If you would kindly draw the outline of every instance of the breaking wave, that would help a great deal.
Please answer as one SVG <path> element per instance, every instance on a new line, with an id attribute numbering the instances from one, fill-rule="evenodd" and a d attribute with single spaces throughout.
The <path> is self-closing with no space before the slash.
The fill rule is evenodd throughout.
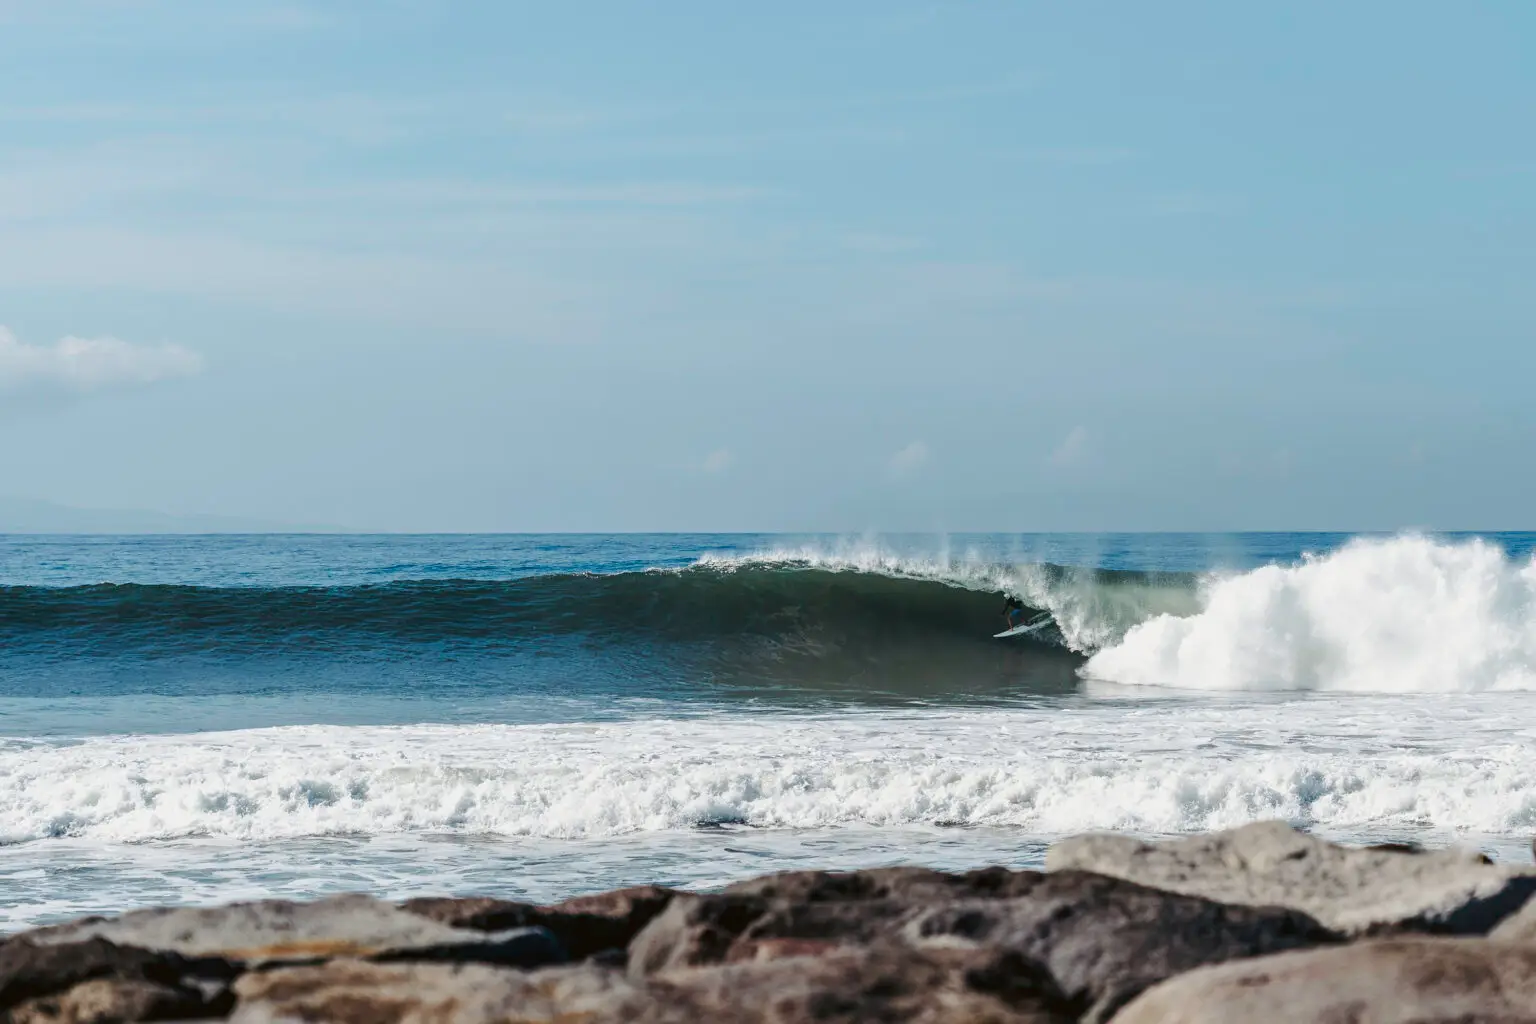
<path id="1" fill-rule="evenodd" d="M 1478 538 L 1452 543 L 1424 536 L 1411 535 L 1380 539 L 1358 539 L 1333 552 L 1305 557 L 1297 565 L 1270 565 L 1240 574 L 1210 577 L 1202 583 L 1196 614 L 1152 616 L 1088 659 L 1085 675 L 1120 684 L 1202 690 L 1456 692 L 1536 689 L 1536 561 L 1511 559 L 1501 547 Z"/>
<path id="2" fill-rule="evenodd" d="M 0 586 L 0 644 L 10 653 L 31 650 L 72 657 L 130 649 L 151 655 L 210 650 L 226 653 L 342 651 L 363 645 L 462 644 L 518 647 L 571 637 L 599 639 L 606 643 L 768 645 L 782 653 L 876 653 L 887 647 L 949 649 L 986 643 L 1001 626 L 1003 594 L 1021 595 L 1033 616 L 1052 619 L 1034 640 L 1079 653 L 1091 651 L 1154 613 L 1193 610 L 1193 576 L 1078 569 L 1049 565 L 1003 566 L 905 561 L 873 555 L 858 560 L 777 552 L 759 557 L 703 560 L 685 569 L 601 574 L 555 574 L 502 581 L 436 580 L 333 587 L 215 587 L 151 584 L 106 584 L 68 587 Z"/>
<path id="3" fill-rule="evenodd" d="M 1073 688 L 1079 678 L 1129 686 L 1201 690 L 1448 692 L 1536 689 L 1536 562 L 1512 558 L 1491 541 L 1405 536 L 1355 540 L 1329 552 L 1244 571 L 1198 575 L 902 556 L 875 548 L 782 551 L 704 558 L 684 569 L 554 574 L 507 580 L 422 580 L 330 587 L 212 587 L 146 584 L 0 588 L 0 659 L 80 660 L 101 657 L 267 656 L 378 660 L 404 648 L 429 655 L 591 652 L 629 657 L 626 670 L 676 675 L 668 666 L 704 671 L 706 678 L 879 687 L 895 679 L 919 680 L 903 691 L 1007 686 L 1024 664 L 1042 692 Z M 1043 627 L 1027 639 L 996 643 L 1005 593 L 1020 597 Z"/>

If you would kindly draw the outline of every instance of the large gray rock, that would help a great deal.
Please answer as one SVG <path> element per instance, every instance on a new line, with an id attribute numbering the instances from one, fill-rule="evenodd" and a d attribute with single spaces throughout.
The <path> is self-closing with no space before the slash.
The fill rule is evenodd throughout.
<path id="1" fill-rule="evenodd" d="M 1458 850 L 1416 852 L 1395 847 L 1349 848 L 1299 832 L 1282 822 L 1262 822 L 1232 830 L 1154 844 L 1115 834 L 1091 834 L 1063 840 L 1050 848 L 1045 861 L 1048 871 L 1075 869 L 1115 876 L 1162 889 L 1234 904 L 1285 906 L 1303 911 L 1330 928 L 1354 936 L 1408 931 L 1481 935 L 1521 908 L 1536 891 L 1536 873 L 1493 864 L 1477 852 Z"/>
<path id="2" fill-rule="evenodd" d="M 149 950 L 172 951 L 187 956 L 212 956 L 254 964 L 276 961 L 300 961 L 342 956 L 388 959 L 457 960 L 529 967 L 561 962 L 566 958 L 556 939 L 541 927 L 489 933 L 453 927 L 366 896 L 344 895 L 307 903 L 269 900 L 209 908 L 145 909 L 110 918 L 90 918 L 24 933 L 22 937 L 39 946 L 96 939 Z"/>
<path id="3" fill-rule="evenodd" d="M 473 966 L 380 965 L 341 960 L 315 967 L 291 968 L 246 975 L 236 986 L 240 1002 L 232 1019 L 235 1024 L 270 1024 L 293 1020 L 417 1024 L 545 1024 L 580 1021 L 584 1024 L 699 1024 L 711 1021 L 768 1024 L 883 1022 L 893 1024 L 1067 1024 L 1075 1017 L 1039 966 L 1002 956 L 954 951 L 926 954 L 900 947 L 845 951 L 826 957 L 777 959 L 681 970 L 650 978 L 632 979 L 614 970 L 589 965 L 524 973 Z"/>
<path id="4" fill-rule="evenodd" d="M 708 963 L 741 958 L 744 944 L 755 947 L 762 941 L 788 938 L 860 945 L 899 931 L 899 923 L 916 909 L 966 898 L 989 899 L 1028 894 L 1040 883 L 1041 873 L 993 867 L 957 875 L 913 866 L 843 872 L 805 871 L 772 874 L 734 884 L 713 895 L 679 894 L 662 915 L 667 922 L 646 930 L 630 947 L 632 969 L 642 974 L 675 966 Z"/>
<path id="5" fill-rule="evenodd" d="M 1118 879 L 1079 872 L 1048 873 L 988 872 L 985 886 L 951 875 L 948 884 L 934 877 L 808 874 L 714 895 L 681 895 L 637 937 L 630 947 L 629 971 L 633 980 L 695 966 L 863 947 L 894 940 L 924 950 L 947 948 L 1006 954 L 1044 965 L 1069 1003 L 1096 1022 L 1145 988 L 1172 975 L 1205 964 L 1334 942 L 1339 938 L 1303 913 L 1283 908 L 1232 906 L 1147 888 Z"/>
<path id="6" fill-rule="evenodd" d="M 1270 1021 L 1308 1024 L 1536 1024 L 1536 946 L 1483 939 L 1407 937 L 1362 942 L 1339 949 L 1281 954 L 1198 969 L 1171 979 L 1145 992 L 1113 1018 L 1113 1024 L 1223 1024 Z"/>
<path id="7" fill-rule="evenodd" d="M 1149 986 L 1199 966 L 1235 959 L 1336 943 L 1340 939 L 1306 914 L 1285 908 L 1230 905 L 1174 894 L 1095 874 L 1069 871 L 1040 876 L 1032 889 L 1004 899 L 951 901 L 922 911 L 905 924 L 904 936 L 915 945 L 961 945 L 1010 951 L 1043 963 L 1066 996 L 1084 1008 L 1083 1021 L 1106 1021 L 1115 1010 Z"/>
<path id="8" fill-rule="evenodd" d="M 1519 910 L 1505 918 L 1489 933 L 1489 937 L 1500 940 L 1536 943 L 1536 899 L 1529 901 Z"/>

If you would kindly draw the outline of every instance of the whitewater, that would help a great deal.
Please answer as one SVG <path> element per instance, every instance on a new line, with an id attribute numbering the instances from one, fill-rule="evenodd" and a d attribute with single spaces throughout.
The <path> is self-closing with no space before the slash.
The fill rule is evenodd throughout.
<path id="1" fill-rule="evenodd" d="M 100 737 L 60 746 L 10 742 L 0 752 L 0 840 L 13 843 L 67 836 L 120 842 L 208 835 L 239 840 L 426 831 L 552 838 L 588 838 L 723 825 L 808 829 L 853 824 L 1011 827 L 1049 835 L 1100 828 L 1159 833 L 1227 827 L 1262 817 L 1300 818 L 1332 830 L 1421 828 L 1511 835 L 1536 827 L 1536 729 L 1509 727 L 1507 703 L 1356 700 L 1300 704 L 1149 705 L 920 713 L 762 716 L 743 714 L 598 724 L 506 726 L 291 727 L 159 737 Z"/>
<path id="2" fill-rule="evenodd" d="M 1467 843 L 1526 860 L 1536 816 L 1536 585 L 1531 535 L 1329 535 L 812 538 L 694 536 L 573 538 L 0 538 L 0 928 L 143 904 L 362 890 L 393 896 L 460 890 L 543 900 L 639 882 L 708 886 L 777 868 L 894 863 L 1037 866 L 1051 838 L 1098 828 L 1159 836 L 1277 817 L 1343 840 Z M 1005 593 L 1017 596 L 1054 625 L 1026 642 L 992 641 Z"/>
<path id="3" fill-rule="evenodd" d="M 1479 538 L 1451 544 L 1419 535 L 1386 539 L 1357 540 L 1327 555 L 1308 554 L 1298 565 L 1272 565 L 1204 581 L 1197 613 L 1184 616 L 1161 614 L 1134 625 L 1123 638 L 1092 655 L 1085 670 L 1087 676 L 1126 684 L 1225 690 L 1328 690 L 1414 693 L 1536 689 L 1536 561 L 1511 559 L 1502 548 Z"/>

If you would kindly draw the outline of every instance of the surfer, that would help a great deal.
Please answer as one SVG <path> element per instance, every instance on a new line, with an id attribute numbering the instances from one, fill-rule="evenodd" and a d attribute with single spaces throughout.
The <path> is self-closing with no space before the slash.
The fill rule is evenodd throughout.
<path id="1" fill-rule="evenodd" d="M 1010 630 L 1023 623 L 1025 612 L 1025 606 L 1016 596 L 1006 595 L 1005 610 L 1005 630 Z"/>

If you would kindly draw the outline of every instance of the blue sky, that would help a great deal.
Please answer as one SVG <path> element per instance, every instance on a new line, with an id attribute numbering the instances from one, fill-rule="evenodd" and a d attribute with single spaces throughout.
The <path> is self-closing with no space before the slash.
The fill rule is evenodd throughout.
<path id="1" fill-rule="evenodd" d="M 0 2 L 0 493 L 81 505 L 244 516 L 394 530 L 879 529 L 957 530 L 1521 528 L 1533 526 L 1536 339 L 1536 5 L 928 4 L 314 3 Z"/>

